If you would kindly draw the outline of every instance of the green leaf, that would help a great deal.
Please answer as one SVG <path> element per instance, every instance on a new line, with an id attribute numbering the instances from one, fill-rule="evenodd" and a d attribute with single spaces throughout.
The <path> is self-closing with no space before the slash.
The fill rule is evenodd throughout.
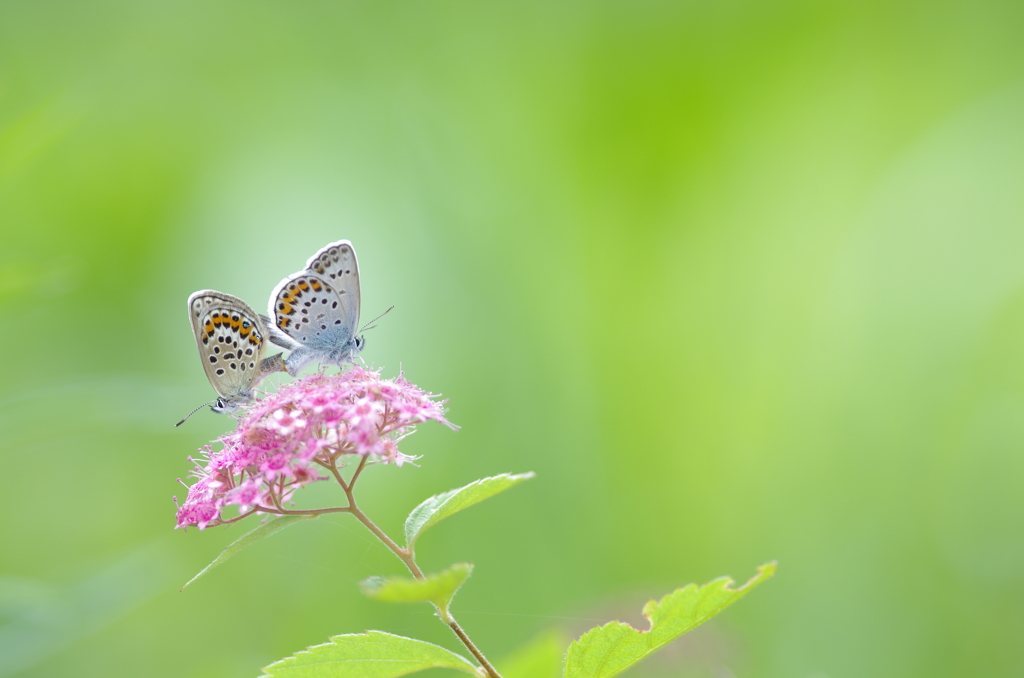
<path id="1" fill-rule="evenodd" d="M 536 638 L 505 659 L 497 665 L 503 678 L 557 678 L 562 667 L 562 663 L 565 651 L 564 637 L 560 633 L 550 632 Z"/>
<path id="2" fill-rule="evenodd" d="M 265 522 L 236 540 L 228 546 L 209 564 L 184 585 L 180 590 L 181 591 L 214 568 L 222 563 L 246 547 L 256 542 L 298 522 L 319 517 L 315 515 L 286 515 L 274 518 Z"/>
<path id="3" fill-rule="evenodd" d="M 408 517 L 405 524 L 406 548 L 412 548 L 416 539 L 427 529 L 443 519 L 459 511 L 535 476 L 533 472 L 518 475 L 504 474 L 475 481 L 466 486 L 431 497 L 415 508 Z"/>
<path id="4" fill-rule="evenodd" d="M 382 577 L 371 577 L 360 583 L 361 590 L 369 597 L 388 602 L 432 602 L 442 609 L 446 609 L 457 591 L 470 575 L 474 565 L 467 563 L 457 563 L 440 573 L 426 575 L 425 579 L 420 580 L 402 576 Z"/>
<path id="5" fill-rule="evenodd" d="M 640 631 L 626 624 L 617 621 L 592 629 L 569 646 L 563 678 L 606 678 L 616 675 L 717 614 L 730 604 L 773 575 L 778 564 L 771 562 L 759 567 L 758 573 L 739 589 L 732 588 L 733 580 L 725 576 L 699 587 L 694 583 L 678 589 L 656 602 L 652 600 L 645 605 L 643 613 L 651 623 L 650 631 Z"/>
<path id="6" fill-rule="evenodd" d="M 349 634 L 332 637 L 330 643 L 314 646 L 272 664 L 264 669 L 264 678 L 391 678 L 430 668 L 449 668 L 464 671 L 480 678 L 480 674 L 475 665 L 463 657 L 444 648 L 427 642 L 376 631 L 370 631 L 362 634 Z"/>

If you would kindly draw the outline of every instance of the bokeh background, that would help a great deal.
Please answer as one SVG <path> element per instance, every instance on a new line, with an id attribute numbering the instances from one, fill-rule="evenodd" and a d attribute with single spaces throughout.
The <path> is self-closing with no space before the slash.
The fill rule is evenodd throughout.
<path id="1" fill-rule="evenodd" d="M 0 676 L 255 676 L 261 666 L 331 635 L 375 628 L 457 646 L 427 610 L 363 600 L 355 581 L 402 569 L 345 515 L 302 524 L 252 547 L 181 594 L 177 589 L 250 525 L 175 532 L 173 497 L 197 447 L 228 429 L 232 421 L 203 411 L 177 430 L 171 424 L 212 394 L 196 355 L 184 304 L 190 292 L 207 286 L 239 295 L 261 310 L 273 286 L 329 240 L 352 239 L 361 259 L 364 319 L 397 306 L 368 336 L 365 361 L 447 396 L 458 432 L 427 425 L 402 448 L 423 457 L 418 468 L 377 467 L 365 476 L 362 502 L 384 528 L 397 533 L 407 511 L 427 496 L 497 472 L 537 471 L 537 479 L 446 522 L 421 541 L 427 569 L 467 559 L 477 570 L 453 607 L 465 627 L 495 661 L 552 628 L 567 638 L 615 616 L 639 624 L 642 602 L 682 584 L 728 574 L 744 581 L 765 560 L 778 559 L 779 575 L 726 613 L 629 675 L 640 677 L 1018 676 L 1024 674 L 1024 319 L 1024 5 L 1018 2 L 266 2 L 0 2 L 0 308 L 4 354 L 0 392 L 3 519 L 0 532 Z M 327 487 L 305 491 L 307 505 L 331 502 Z"/>

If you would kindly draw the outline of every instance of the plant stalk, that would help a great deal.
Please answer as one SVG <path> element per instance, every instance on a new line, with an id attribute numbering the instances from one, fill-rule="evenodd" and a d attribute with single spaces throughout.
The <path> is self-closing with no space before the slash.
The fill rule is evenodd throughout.
<path id="1" fill-rule="evenodd" d="M 335 470 L 335 475 L 344 491 L 349 503 L 347 511 L 357 518 L 368 529 L 391 551 L 403 562 L 414 578 L 421 580 L 426 577 L 416 563 L 413 553 L 409 550 L 401 547 L 379 528 L 357 507 L 353 492 L 354 485 L 366 462 L 365 456 L 354 473 L 350 481 L 346 484 Z M 443 609 L 435 604 L 439 616 L 477 660 L 489 678 L 503 678 L 471 640 L 466 633 L 447 609 Z"/>

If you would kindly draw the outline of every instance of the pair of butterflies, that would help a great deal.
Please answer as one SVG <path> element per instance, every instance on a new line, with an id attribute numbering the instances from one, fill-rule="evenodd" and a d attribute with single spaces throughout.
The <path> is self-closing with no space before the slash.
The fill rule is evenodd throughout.
<path id="1" fill-rule="evenodd" d="M 269 300 L 269 317 L 260 315 L 238 297 L 212 290 L 203 290 L 193 293 L 188 300 L 189 317 L 205 372 L 219 397 L 209 403 L 214 412 L 231 412 L 254 399 L 253 389 L 266 375 L 285 370 L 293 376 L 311 361 L 340 365 L 350 361 L 364 347 L 364 337 L 356 336 L 360 309 L 359 271 L 355 252 L 349 240 L 341 240 L 327 245 L 309 259 L 304 269 L 287 277 L 276 286 Z M 264 358 L 268 340 L 292 352 L 285 360 L 280 354 Z"/>

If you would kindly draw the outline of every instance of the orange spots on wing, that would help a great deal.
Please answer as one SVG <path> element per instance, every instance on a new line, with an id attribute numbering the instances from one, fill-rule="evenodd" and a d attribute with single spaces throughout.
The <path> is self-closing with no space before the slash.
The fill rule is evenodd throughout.
<path id="1" fill-rule="evenodd" d="M 306 280 L 301 280 L 297 283 L 299 288 L 303 291 L 305 291 L 309 289 L 309 284 Z"/>
<path id="2" fill-rule="evenodd" d="M 311 286 L 314 291 L 321 291 L 322 287 L 321 283 L 317 280 L 313 280 L 312 282 L 311 280 Z"/>

